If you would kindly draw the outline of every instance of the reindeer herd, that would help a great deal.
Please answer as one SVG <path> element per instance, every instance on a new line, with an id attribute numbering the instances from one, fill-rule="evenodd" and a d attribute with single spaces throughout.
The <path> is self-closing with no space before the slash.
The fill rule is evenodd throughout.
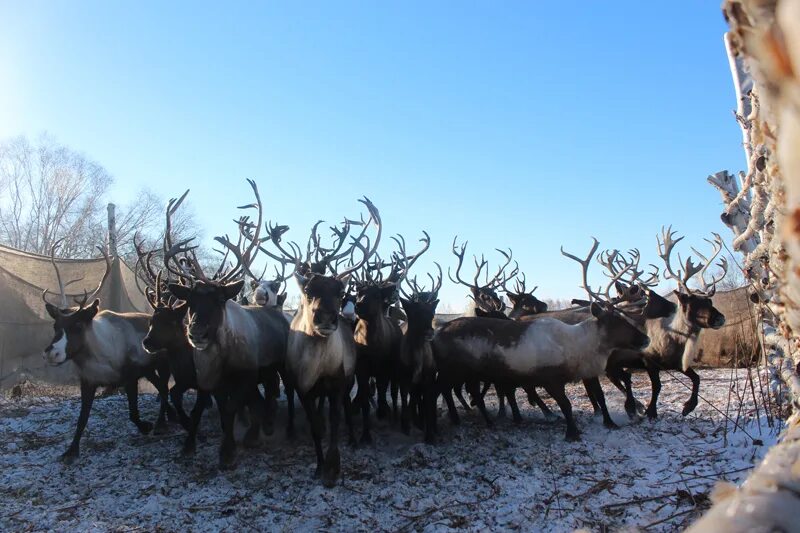
<path id="1" fill-rule="evenodd" d="M 187 432 L 181 454 L 193 455 L 203 411 L 217 405 L 223 435 L 219 450 L 220 468 L 234 468 L 236 454 L 235 421 L 248 425 L 242 444 L 252 447 L 273 430 L 281 391 L 286 396 L 288 438 L 294 438 L 295 394 L 307 416 L 317 458 L 315 476 L 330 488 L 340 476 L 339 428 L 343 414 L 349 443 L 371 443 L 371 409 L 375 405 L 377 419 L 392 419 L 406 435 L 418 429 L 428 444 L 437 441 L 438 397 L 443 397 L 451 423 L 459 424 L 456 398 L 465 410 L 476 405 L 489 427 L 495 423 L 483 400 L 489 386 L 495 387 L 502 416 L 507 401 L 515 421 L 522 420 L 515 392 L 521 388 L 546 417 L 554 416 L 537 391 L 542 388 L 558 405 L 566 422 L 566 440 L 580 439 L 564 385 L 582 380 L 593 407 L 608 428 L 617 427 L 608 412 L 600 377 L 604 375 L 625 394 L 627 415 L 636 417 L 641 407 L 632 394 L 630 369 L 646 369 L 652 384 L 652 396 L 644 414 L 656 418 L 660 370 L 678 370 L 692 379 L 692 392 L 682 411 L 685 416 L 697 406 L 699 378 L 694 369 L 698 337 L 703 329 L 723 327 L 726 318 L 711 304 L 716 285 L 728 267 L 723 257 L 718 263 L 722 274 L 708 280 L 708 271 L 721 251 L 721 238 L 715 234 L 709 258 L 693 249 L 702 262 L 696 265 L 690 257 L 676 269 L 672 263 L 673 250 L 680 239 L 668 228 L 658 238 L 659 255 L 664 263 L 663 278 L 677 281 L 678 288 L 668 299 L 654 292 L 661 276 L 657 267 L 647 273 L 639 268 L 639 252 L 599 251 L 596 239 L 584 259 L 561 250 L 564 255 L 580 264 L 587 300 L 574 300 L 571 309 L 551 311 L 528 290 L 510 251 L 497 250 L 504 258 L 492 277 L 486 258 L 474 258 L 475 272 L 471 282 L 462 279 L 467 245 L 452 241 L 456 267 L 447 271 L 451 281 L 469 288 L 475 311 L 440 325 L 435 317 L 443 276 L 440 265 L 425 284 L 411 268 L 432 244 L 424 231 L 419 250 L 410 253 L 402 236 L 392 236 L 395 249 L 385 261 L 378 252 L 384 227 L 378 209 L 365 197 L 366 215 L 332 227 L 332 243 L 324 245 L 316 223 L 305 248 L 284 239 L 289 227 L 264 222 L 259 188 L 249 180 L 256 201 L 239 209 L 255 210 L 256 217 L 242 216 L 236 221 L 236 239 L 216 237 L 224 257 L 212 273 L 197 258 L 193 239 L 174 242 L 171 219 L 189 193 L 168 202 L 163 240 L 158 249 L 147 249 L 136 239 L 138 277 L 152 309 L 152 314 L 103 311 L 96 296 L 110 270 L 110 260 L 102 248 L 108 269 L 95 290 L 70 307 L 55 258 L 58 244 L 50 251 L 61 294 L 58 304 L 49 303 L 47 290 L 42 296 L 56 332 L 43 357 L 54 366 L 73 360 L 80 376 L 81 408 L 73 440 L 62 458 L 69 463 L 79 455 L 80 442 L 98 386 L 122 386 L 127 394 L 130 419 L 142 434 L 155 430 L 152 424 L 140 419 L 137 401 L 139 379 L 146 378 L 159 392 L 160 408 L 155 431 L 165 430 L 168 421 L 178 421 Z M 298 309 L 292 315 L 284 311 L 285 285 L 293 277 L 301 293 Z M 608 285 L 595 291 L 588 282 L 589 268 L 595 259 L 604 269 Z M 272 280 L 251 270 L 259 253 L 278 266 Z M 183 410 L 183 394 L 189 389 L 198 391 L 190 414 Z M 360 435 L 357 439 L 353 414 L 360 413 Z M 499 293 L 504 292 L 513 306 L 509 313 Z"/>

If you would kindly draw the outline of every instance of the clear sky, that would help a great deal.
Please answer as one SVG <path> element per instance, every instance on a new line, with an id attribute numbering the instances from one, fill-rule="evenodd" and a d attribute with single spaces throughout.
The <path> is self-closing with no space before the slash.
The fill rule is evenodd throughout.
<path id="1" fill-rule="evenodd" d="M 469 240 L 471 253 L 510 246 L 528 278 L 546 298 L 580 296 L 578 266 L 559 255 L 559 245 L 583 254 L 594 234 L 605 247 L 641 247 L 646 259 L 655 261 L 655 236 L 662 224 L 673 223 L 693 245 L 714 230 L 729 236 L 719 221 L 720 197 L 705 181 L 710 172 L 744 167 L 740 134 L 730 111 L 736 106 L 721 36 L 726 28 L 716 2 L 685 2 L 680 7 L 660 2 L 346 2 L 260 3 L 260 7 L 238 3 L 5 1 L 0 2 L 0 138 L 46 131 L 103 164 L 116 177 L 111 199 L 123 204 L 142 185 L 167 198 L 191 187 L 190 199 L 209 236 L 230 231 L 236 206 L 251 199 L 245 178 L 258 180 L 269 218 L 291 225 L 290 237 L 305 242 L 311 224 L 319 218 L 335 221 L 358 214 L 357 198 L 367 194 L 380 209 L 387 233 L 401 232 L 412 241 L 426 228 L 433 239 L 432 250 L 417 272 L 427 271 L 433 259 L 451 265 L 450 244 L 455 233 Z M 458 308 L 464 304 L 464 290 L 446 283 L 442 300 Z"/>

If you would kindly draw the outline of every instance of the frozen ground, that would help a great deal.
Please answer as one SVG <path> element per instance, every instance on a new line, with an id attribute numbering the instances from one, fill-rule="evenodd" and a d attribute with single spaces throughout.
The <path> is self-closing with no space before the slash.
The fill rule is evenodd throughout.
<path id="1" fill-rule="evenodd" d="M 54 530 L 239 531 L 255 530 L 442 531 L 449 529 L 567 531 L 582 527 L 597 531 L 636 528 L 668 532 L 686 525 L 708 506 L 708 493 L 718 480 L 740 481 L 775 439 L 776 427 L 769 428 L 763 410 L 757 418 L 751 392 L 743 403 L 731 394 L 731 370 L 701 371 L 701 395 L 766 443 L 761 447 L 703 400 L 693 415 L 680 417 L 681 404 L 688 398 L 687 379 L 664 374 L 659 420 L 629 423 L 622 408 L 622 396 L 605 384 L 611 410 L 622 429 L 610 432 L 593 416 L 581 386 L 569 390 L 582 432 L 582 443 L 565 443 L 563 420 L 547 421 L 519 398 L 525 420 L 520 426 L 501 419 L 494 430 L 488 430 L 477 412 L 462 413 L 462 426 L 453 427 L 441 416 L 442 443 L 432 448 L 419 442 L 420 434 L 405 437 L 387 424 L 378 426 L 373 447 L 343 450 L 343 483 L 328 491 L 311 478 L 314 465 L 313 448 L 303 423 L 293 444 L 284 440 L 282 426 L 256 450 L 239 449 L 238 470 L 221 473 L 217 468 L 218 419 L 215 410 L 205 417 L 201 429 L 208 438 L 192 460 L 176 459 L 183 434 L 178 426 L 165 436 L 140 436 L 128 420 L 125 396 L 97 399 L 82 443 L 80 460 L 68 467 L 57 461 L 71 439 L 79 405 L 76 389 L 28 385 L 0 400 L 0 531 Z M 140 399 L 145 418 L 153 419 L 158 407 L 152 394 Z M 650 395 L 646 375 L 636 375 L 637 397 L 643 400 Z M 746 372 L 739 371 L 738 385 L 746 384 Z"/>

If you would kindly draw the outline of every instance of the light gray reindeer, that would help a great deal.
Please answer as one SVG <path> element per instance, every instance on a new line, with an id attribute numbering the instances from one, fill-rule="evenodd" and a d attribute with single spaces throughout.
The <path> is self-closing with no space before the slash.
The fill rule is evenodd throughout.
<path id="1" fill-rule="evenodd" d="M 142 341 L 147 332 L 149 315 L 142 313 L 118 313 L 107 310 L 99 311 L 100 300 L 95 298 L 100 291 L 111 270 L 109 257 L 103 248 L 98 247 L 106 262 L 106 269 L 96 289 L 90 294 L 85 292 L 81 301 L 76 300 L 77 307 L 68 305 L 66 288 L 80 279 L 63 283 L 55 258 L 56 250 L 62 241 L 57 241 L 51 248 L 51 262 L 55 270 L 60 294 L 60 301 L 57 306 L 47 301 L 47 289 L 41 294 L 48 314 L 53 318 L 55 334 L 51 342 L 44 350 L 43 357 L 50 365 L 57 366 L 72 360 L 77 368 L 80 381 L 81 397 L 81 407 L 76 429 L 72 442 L 61 458 L 66 462 L 71 462 L 79 456 L 80 439 L 88 421 L 96 390 L 100 386 L 124 386 L 127 395 L 130 419 L 144 435 L 153 429 L 153 424 L 140 419 L 138 407 L 138 379 L 145 377 L 158 389 L 161 406 L 156 428 L 165 428 L 167 415 L 174 419 L 175 415 L 167 400 L 169 372 L 166 360 L 151 357 L 142 346 Z"/>

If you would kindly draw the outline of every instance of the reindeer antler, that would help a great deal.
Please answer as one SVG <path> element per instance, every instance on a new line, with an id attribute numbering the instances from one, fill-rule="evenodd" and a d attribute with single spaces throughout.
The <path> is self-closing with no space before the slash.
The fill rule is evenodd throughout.
<path id="1" fill-rule="evenodd" d="M 585 259 L 582 259 L 570 253 L 564 251 L 563 246 L 561 248 L 561 254 L 579 263 L 582 268 L 582 286 L 587 293 L 590 301 L 603 301 L 599 294 L 595 293 L 591 288 L 588 282 L 588 271 L 591 261 L 599 246 L 599 241 L 592 236 L 593 244 Z"/>

